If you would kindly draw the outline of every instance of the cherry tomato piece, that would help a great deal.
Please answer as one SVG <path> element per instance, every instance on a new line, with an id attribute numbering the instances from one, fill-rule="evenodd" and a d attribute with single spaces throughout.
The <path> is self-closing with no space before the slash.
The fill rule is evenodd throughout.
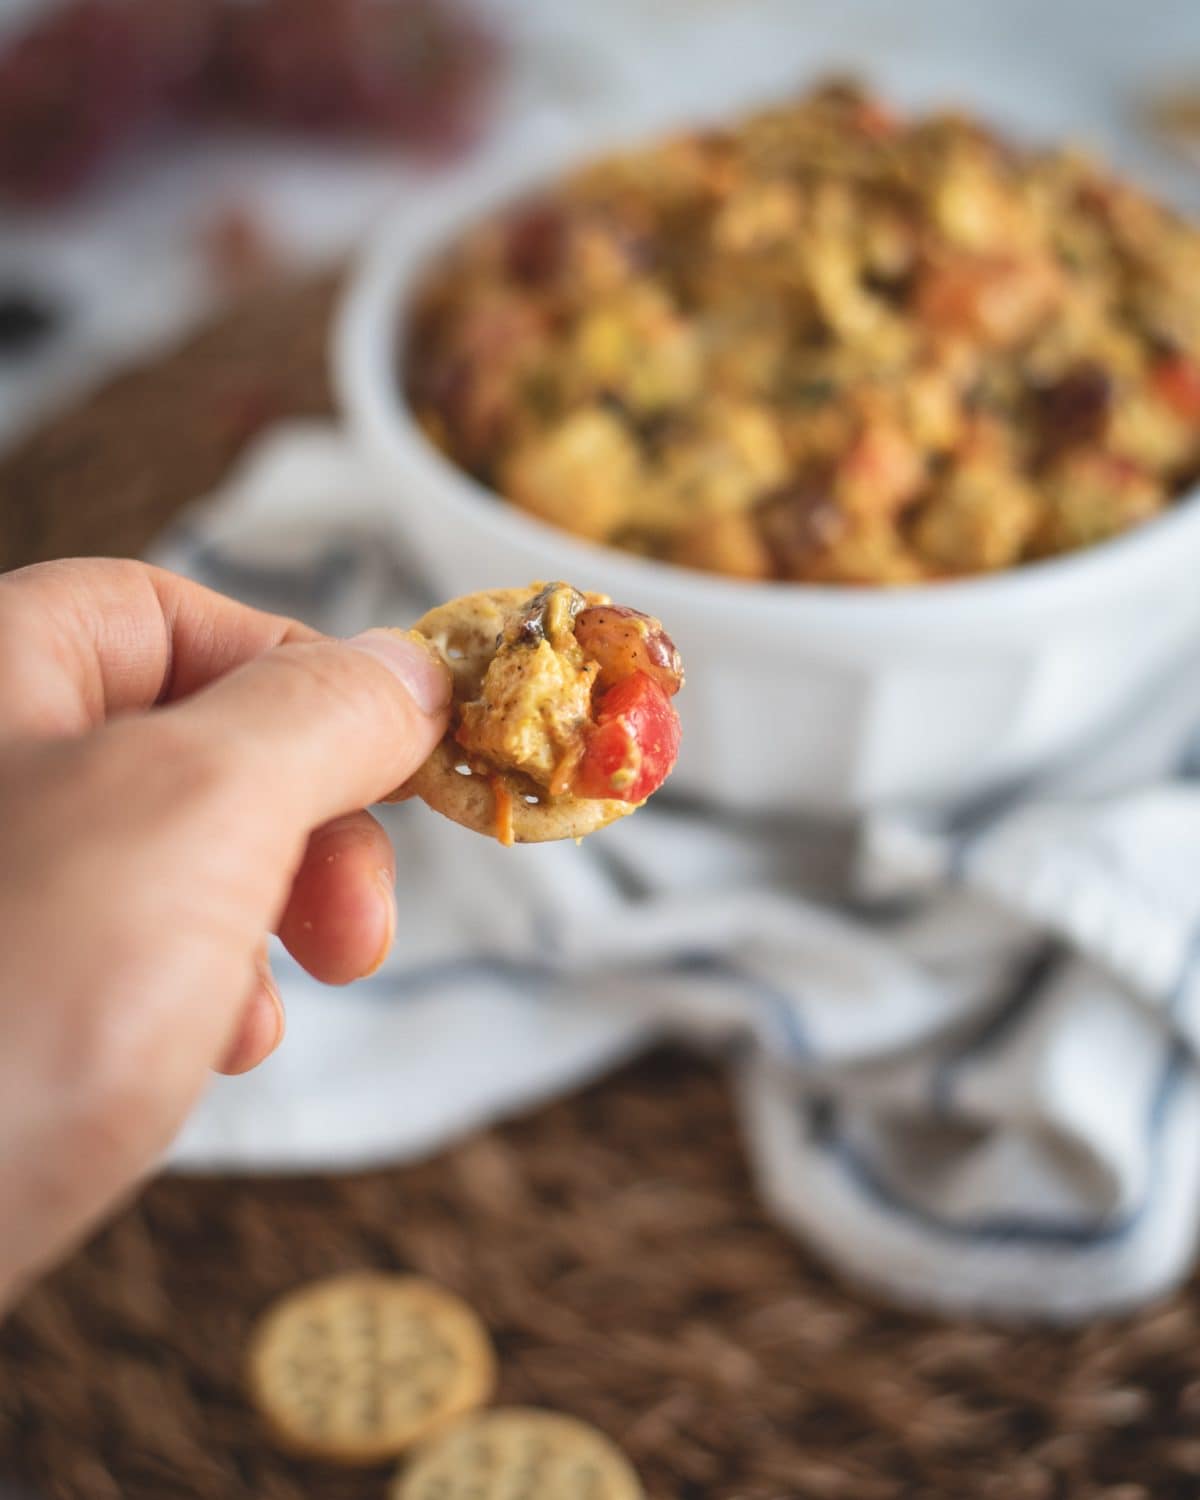
<path id="1" fill-rule="evenodd" d="M 1182 354 L 1162 359 L 1154 368 L 1151 377 L 1151 382 L 1157 395 L 1181 417 L 1188 421 L 1200 422 L 1200 365 Z"/>
<path id="2" fill-rule="evenodd" d="M 633 674 L 641 672 L 653 679 L 668 696 L 673 696 L 683 684 L 683 667 L 678 651 L 658 620 L 630 607 L 610 604 L 588 607 L 580 612 L 575 622 L 576 639 L 586 655 L 600 664 L 598 684 L 602 691 L 611 689 Z"/>
<path id="3" fill-rule="evenodd" d="M 681 732 L 679 718 L 662 687 L 644 672 L 635 672 L 604 693 L 572 784 L 575 795 L 642 803 L 660 787 L 673 767 L 678 753 Z"/>

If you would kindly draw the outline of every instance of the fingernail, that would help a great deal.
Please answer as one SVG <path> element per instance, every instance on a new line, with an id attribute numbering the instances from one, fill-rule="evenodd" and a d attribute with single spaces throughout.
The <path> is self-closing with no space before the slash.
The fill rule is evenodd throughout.
<path id="1" fill-rule="evenodd" d="M 276 1035 L 270 1049 L 271 1053 L 277 1049 L 283 1039 L 286 1026 L 286 1014 L 282 999 L 271 969 L 267 945 L 263 942 L 255 956 L 255 969 L 261 988 L 274 1007 L 276 1023 Z"/>
<path id="2" fill-rule="evenodd" d="M 396 925 L 396 911 L 393 882 L 390 873 L 384 868 L 377 873 L 376 879 L 385 911 L 385 929 L 383 941 L 375 959 L 361 977 L 366 978 L 378 972 L 386 960 L 391 950 L 395 935 Z"/>
<path id="3" fill-rule="evenodd" d="M 272 1055 L 282 1042 L 286 1024 L 284 1006 L 270 969 L 266 946 L 263 942 L 254 955 L 255 987 L 251 993 L 235 1034 L 231 1039 L 224 1056 L 217 1062 L 215 1071 L 228 1076 L 239 1075 L 258 1065 Z M 259 1039 L 259 1027 L 264 1005 L 270 1012 L 272 1032 L 269 1042 L 264 1045 Z"/>
<path id="4" fill-rule="evenodd" d="M 286 1014 L 283 1003 L 278 991 L 272 983 L 267 993 L 273 1006 L 275 1022 L 275 1035 L 265 1056 L 271 1056 L 283 1042 L 286 1029 Z"/>
<path id="5" fill-rule="evenodd" d="M 270 964 L 269 948 L 265 941 L 257 946 L 254 957 L 254 966 L 256 976 L 264 988 L 278 999 L 278 994 Z"/>
<path id="6" fill-rule="evenodd" d="M 443 710 L 451 700 L 452 684 L 448 668 L 432 648 L 407 632 L 387 629 L 371 629 L 350 639 L 346 644 L 373 657 L 384 664 L 399 679 L 422 712 L 431 716 Z"/>

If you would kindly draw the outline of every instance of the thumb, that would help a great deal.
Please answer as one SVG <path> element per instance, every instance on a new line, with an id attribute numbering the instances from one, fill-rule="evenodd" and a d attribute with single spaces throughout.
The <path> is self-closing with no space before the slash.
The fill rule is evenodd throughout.
<path id="1" fill-rule="evenodd" d="M 165 712 L 178 728 L 220 747 L 221 761 L 236 775 L 244 772 L 273 812 L 312 826 L 381 799 L 421 765 L 445 733 L 452 683 L 448 667 L 432 649 L 404 631 L 378 629 L 348 640 L 283 645 L 268 651 Z"/>

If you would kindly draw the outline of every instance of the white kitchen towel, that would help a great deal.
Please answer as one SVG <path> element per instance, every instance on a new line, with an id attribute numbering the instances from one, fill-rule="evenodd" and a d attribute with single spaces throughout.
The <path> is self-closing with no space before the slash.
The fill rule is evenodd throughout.
<path id="1" fill-rule="evenodd" d="M 884 815 L 864 829 L 853 861 L 844 836 L 774 819 L 758 822 L 672 801 L 669 788 L 640 814 L 583 843 L 503 849 L 410 803 L 384 812 L 397 848 L 400 929 L 394 955 L 381 973 L 346 990 L 324 990 L 279 953 L 276 958 L 290 1020 L 286 1045 L 255 1075 L 216 1083 L 176 1145 L 178 1170 L 335 1170 L 415 1158 L 479 1125 L 566 1090 L 665 1038 L 725 1056 L 763 1194 L 773 1211 L 834 1266 L 891 1298 L 924 1306 L 1069 1320 L 1135 1304 L 1171 1288 L 1192 1266 L 1200 1201 L 1200 642 L 1194 660 L 1147 690 L 1124 728 L 1083 759 L 938 824 Z M 411 620 L 430 602 L 381 519 L 387 496 L 334 430 L 300 425 L 269 435 L 221 498 L 191 514 L 159 551 L 162 562 L 258 605 L 295 614 L 334 633 Z"/>

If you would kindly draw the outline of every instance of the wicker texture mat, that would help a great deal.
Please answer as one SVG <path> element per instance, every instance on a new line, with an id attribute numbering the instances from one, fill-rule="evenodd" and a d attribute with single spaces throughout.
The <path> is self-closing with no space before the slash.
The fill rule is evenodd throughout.
<path id="1" fill-rule="evenodd" d="M 550 1405 L 598 1423 L 627 1450 L 657 1500 L 1171 1500 L 1200 1495 L 1200 1302 L 1194 1289 L 1134 1319 L 1063 1336 L 940 1323 L 883 1310 L 840 1287 L 764 1217 L 750 1185 L 721 1073 L 695 1060 L 663 1052 L 572 1098 L 479 1136 L 421 1166 L 338 1179 L 161 1180 L 21 1306 L 0 1332 L 0 1473 L 34 1483 L 46 1500 L 364 1500 L 384 1494 L 382 1472 L 344 1473 L 287 1460 L 270 1449 L 240 1391 L 240 1357 L 249 1321 L 271 1297 L 314 1275 L 359 1266 L 414 1268 L 464 1293 L 490 1325 L 501 1357 L 500 1399 Z M 283 287 L 257 297 L 154 368 L 132 373 L 50 424 L 0 464 L 0 565 L 70 552 L 138 550 L 173 509 L 211 486 L 257 428 L 280 415 L 327 410 L 322 348 L 332 285 Z"/>

